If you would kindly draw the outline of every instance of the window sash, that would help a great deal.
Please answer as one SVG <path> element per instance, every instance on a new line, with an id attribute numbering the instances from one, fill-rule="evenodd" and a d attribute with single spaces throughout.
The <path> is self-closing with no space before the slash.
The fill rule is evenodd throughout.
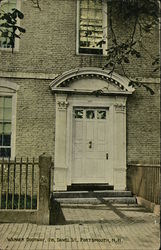
<path id="1" fill-rule="evenodd" d="M 10 96 L 0 96 L 0 157 L 10 157 L 11 155 L 11 143 L 12 125 L 12 97 Z"/>
<path id="2" fill-rule="evenodd" d="M 98 43 L 103 39 L 103 4 L 102 0 L 80 0 L 79 9 L 79 52 L 82 53 L 98 54 L 102 54 L 103 52 L 102 44 Z"/>

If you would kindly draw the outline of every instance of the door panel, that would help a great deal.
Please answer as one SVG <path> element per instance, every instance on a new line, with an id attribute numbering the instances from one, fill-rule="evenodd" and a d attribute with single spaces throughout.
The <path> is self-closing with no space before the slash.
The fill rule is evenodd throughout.
<path id="1" fill-rule="evenodd" d="M 83 122 L 81 121 L 76 121 L 75 124 L 75 140 L 77 141 L 78 140 L 82 140 L 83 132 Z"/>
<path id="2" fill-rule="evenodd" d="M 106 154 L 108 151 L 108 132 L 107 134 L 108 128 L 108 109 L 94 108 L 74 108 L 73 138 L 73 156 L 72 179 L 72 183 L 99 183 L 104 182 L 102 183 L 108 182 L 108 161 L 106 158 Z"/>
<path id="3" fill-rule="evenodd" d="M 100 141 L 105 141 L 105 133 L 106 131 L 105 124 L 106 126 L 105 122 L 97 122 L 97 130 L 96 128 L 97 135 L 97 139 L 100 143 Z"/>
<path id="4" fill-rule="evenodd" d="M 86 121 L 86 128 L 84 132 L 86 137 L 87 142 L 89 139 L 89 141 L 94 140 L 94 131 L 95 133 L 94 129 L 95 131 L 94 127 L 95 125 L 93 121 Z"/>

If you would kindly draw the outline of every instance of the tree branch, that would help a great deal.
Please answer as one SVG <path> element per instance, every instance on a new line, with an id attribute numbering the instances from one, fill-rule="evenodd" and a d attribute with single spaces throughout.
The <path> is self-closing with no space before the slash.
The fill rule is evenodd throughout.
<path id="1" fill-rule="evenodd" d="M 131 37 L 131 45 L 132 45 L 134 41 L 134 37 L 135 35 L 138 22 L 138 14 L 135 19 L 133 31 Z"/>
<path id="2" fill-rule="evenodd" d="M 117 39 L 113 28 L 112 17 L 112 8 L 110 5 L 109 18 L 109 25 L 111 32 L 112 36 L 112 40 L 115 45 L 117 45 Z"/>
<path id="3" fill-rule="evenodd" d="M 33 7 L 40 9 L 39 10 L 41 11 L 41 6 L 40 8 L 39 0 L 30 0 L 34 3 L 33 4 L 37 5 Z"/>

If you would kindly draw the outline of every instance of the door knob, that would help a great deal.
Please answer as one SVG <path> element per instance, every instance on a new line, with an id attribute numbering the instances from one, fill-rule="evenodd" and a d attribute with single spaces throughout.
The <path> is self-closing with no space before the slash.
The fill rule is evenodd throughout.
<path id="1" fill-rule="evenodd" d="M 89 148 L 92 148 L 92 141 L 89 141 Z"/>
<path id="2" fill-rule="evenodd" d="M 106 155 L 106 160 L 108 160 L 108 156 L 109 157 L 107 152 Z"/>

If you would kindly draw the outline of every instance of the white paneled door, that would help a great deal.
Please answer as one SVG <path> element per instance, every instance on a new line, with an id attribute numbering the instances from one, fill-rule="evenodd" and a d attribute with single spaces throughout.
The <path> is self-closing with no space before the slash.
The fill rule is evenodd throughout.
<path id="1" fill-rule="evenodd" d="M 73 109 L 73 155 L 72 178 L 72 183 L 108 183 L 109 161 L 109 146 L 110 148 L 109 141 L 109 108 L 89 108 L 91 107 L 84 108 L 78 107 Z"/>

